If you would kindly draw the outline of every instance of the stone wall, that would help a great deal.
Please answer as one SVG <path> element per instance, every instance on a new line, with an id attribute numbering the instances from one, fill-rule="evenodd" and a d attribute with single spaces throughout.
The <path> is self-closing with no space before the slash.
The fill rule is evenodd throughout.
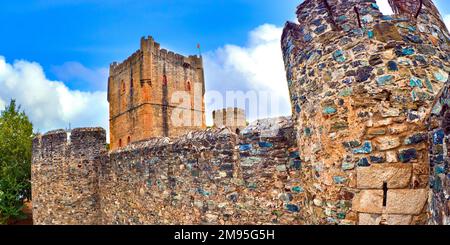
<path id="1" fill-rule="evenodd" d="M 429 146 L 427 121 L 435 101 L 447 80 L 450 69 L 449 35 L 436 8 L 430 0 L 424 0 L 420 7 L 413 0 L 391 1 L 398 14 L 384 17 L 380 12 L 375 0 L 306 0 L 297 9 L 299 24 L 287 23 L 282 38 L 282 44 L 294 117 L 299 134 L 298 141 L 303 167 L 301 178 L 308 198 L 301 212 L 303 218 L 314 224 L 423 224 L 427 222 L 426 200 L 428 195 L 429 175 Z M 416 8 L 418 15 L 412 14 Z"/>
<path id="2" fill-rule="evenodd" d="M 117 149 L 133 142 L 137 142 L 154 137 L 177 137 L 193 130 L 198 130 L 206 128 L 203 97 L 205 92 L 205 87 L 203 69 L 203 61 L 201 57 L 195 56 L 186 57 L 160 48 L 160 44 L 151 37 L 141 39 L 140 49 L 120 64 L 115 62 L 111 64 L 108 85 L 108 99 L 110 106 L 110 133 L 111 149 Z M 172 119 L 180 115 L 186 115 L 191 118 L 179 123 Z M 179 92 L 187 96 L 178 96 Z"/>
<path id="3" fill-rule="evenodd" d="M 101 202 L 99 194 L 99 172 L 98 168 L 102 165 L 107 162 L 106 139 L 106 133 L 104 129 L 97 128 L 86 129 L 76 129 L 69 133 L 63 130 L 52 131 L 42 136 L 36 137 L 33 142 L 32 177 L 33 217 L 34 224 L 100 224 L 100 209 Z"/>
<path id="4" fill-rule="evenodd" d="M 215 110 L 213 112 L 213 117 L 214 127 L 220 128 L 221 127 L 227 127 L 238 134 L 247 126 L 245 111 L 244 109 L 236 108 L 225 108 L 227 109 Z"/>
<path id="5" fill-rule="evenodd" d="M 67 134 L 63 131 L 51 132 L 41 137 L 36 138 L 33 153 L 33 187 L 35 218 L 35 224 L 303 224 L 298 214 L 303 200 L 303 190 L 297 177 L 301 166 L 295 145 L 295 132 L 290 117 L 258 121 L 248 127 L 239 136 L 227 128 L 193 132 L 175 139 L 157 138 L 132 144 L 107 155 L 104 150 L 104 131 L 82 129 L 72 131 L 71 142 L 67 142 Z M 82 138 L 87 143 L 84 148 L 78 143 Z"/>

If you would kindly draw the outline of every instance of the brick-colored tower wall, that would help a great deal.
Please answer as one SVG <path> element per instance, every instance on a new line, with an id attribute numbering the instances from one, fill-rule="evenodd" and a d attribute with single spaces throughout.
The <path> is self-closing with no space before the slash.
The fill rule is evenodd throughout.
<path id="1" fill-rule="evenodd" d="M 110 106 L 110 138 L 112 150 L 119 148 L 121 141 L 122 147 L 134 142 L 140 141 L 154 137 L 177 137 L 193 130 L 202 129 L 206 127 L 204 112 L 205 108 L 203 100 L 205 89 L 202 58 L 195 56 L 185 57 L 163 49 L 149 36 L 141 39 L 141 48 L 121 64 L 113 63 L 110 68 L 110 75 L 108 83 L 108 99 Z M 172 119 L 181 113 L 185 113 L 191 117 L 191 122 L 179 124 Z M 177 92 L 185 92 L 188 101 L 174 97 Z"/>
<path id="2" fill-rule="evenodd" d="M 392 1 L 398 14 L 391 16 L 382 16 L 374 0 L 306 0 L 298 8 L 297 12 L 299 24 L 287 23 L 282 38 L 282 45 L 294 117 L 296 121 L 299 151 L 303 162 L 301 177 L 308 198 L 300 213 L 309 224 L 427 224 L 427 204 L 429 185 L 430 164 L 428 130 L 427 122 L 436 99 L 446 83 L 450 69 L 449 35 L 435 6 L 430 0 L 416 1 Z"/>
<path id="3" fill-rule="evenodd" d="M 59 224 L 99 224 L 101 220 L 100 209 L 100 200 L 98 184 L 99 176 L 99 168 L 103 162 L 107 162 L 106 139 L 106 133 L 104 129 L 96 128 L 91 129 L 75 129 L 69 134 L 63 130 L 54 131 L 35 138 L 33 144 L 32 174 L 33 218 L 34 224 L 42 224 L 46 225 Z"/>

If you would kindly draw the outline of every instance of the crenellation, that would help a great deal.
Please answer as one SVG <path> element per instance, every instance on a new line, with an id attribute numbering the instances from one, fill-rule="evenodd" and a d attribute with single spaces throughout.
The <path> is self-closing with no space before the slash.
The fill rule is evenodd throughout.
<path id="1" fill-rule="evenodd" d="M 67 133 L 65 130 L 59 129 L 61 130 L 57 130 L 51 131 L 43 135 L 41 139 L 41 145 L 42 155 L 45 159 L 45 157 L 50 157 L 54 159 L 53 163 L 60 163 L 60 160 L 64 157 L 66 153 L 67 143 Z"/>
<path id="2" fill-rule="evenodd" d="M 111 64 L 112 70 L 111 69 L 110 72 L 115 73 L 122 73 L 128 70 L 130 66 L 130 65 L 138 63 L 142 60 L 143 54 L 141 51 L 137 51 L 134 53 L 124 61 L 121 63 L 114 62 L 112 66 Z"/>

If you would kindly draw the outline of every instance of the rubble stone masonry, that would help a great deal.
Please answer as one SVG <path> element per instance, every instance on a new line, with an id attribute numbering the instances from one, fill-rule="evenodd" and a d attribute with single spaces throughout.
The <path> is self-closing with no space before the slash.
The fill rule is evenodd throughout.
<path id="1" fill-rule="evenodd" d="M 306 0 L 297 9 L 298 23 L 287 23 L 282 38 L 282 44 L 295 122 L 299 134 L 297 140 L 303 165 L 300 178 L 308 197 L 300 215 L 311 224 L 428 224 L 429 208 L 433 210 L 435 223 L 448 223 L 444 217 L 448 215 L 448 184 L 447 139 L 440 122 L 445 115 L 435 116 L 433 107 L 442 108 L 449 100 L 440 99 L 443 90 L 447 94 L 450 68 L 449 34 L 438 11 L 431 0 L 389 0 L 396 14 L 391 16 L 382 15 L 375 0 Z M 433 188 L 431 207 L 427 204 L 430 183 Z M 432 183 L 428 182 L 431 174 Z"/>
<path id="2" fill-rule="evenodd" d="M 246 127 L 247 122 L 246 121 L 245 109 L 235 108 L 224 108 L 226 109 L 217 110 L 213 111 L 213 115 L 214 127 L 223 127 L 225 126 L 231 129 L 232 131 L 237 133 L 237 134 Z"/>

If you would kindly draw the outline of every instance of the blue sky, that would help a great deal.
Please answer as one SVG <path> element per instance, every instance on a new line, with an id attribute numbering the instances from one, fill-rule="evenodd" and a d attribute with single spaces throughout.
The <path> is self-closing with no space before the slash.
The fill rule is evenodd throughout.
<path id="1" fill-rule="evenodd" d="M 207 90 L 216 90 L 223 93 L 227 89 L 243 91 L 265 91 L 279 100 L 279 111 L 248 115 L 250 121 L 260 117 L 287 115 L 291 112 L 280 45 L 281 30 L 286 20 L 295 20 L 295 7 L 303 1 L 297 0 L 113 0 L 24 0 L 18 1 L 0 0 L 0 105 L 1 109 L 12 98 L 17 99 L 34 123 L 36 130 L 45 131 L 57 128 L 95 126 L 108 127 L 108 105 L 106 99 L 106 86 L 109 64 L 114 61 L 121 61 L 139 48 L 139 41 L 142 36 L 151 35 L 166 48 L 187 55 L 197 53 L 196 45 L 200 42 L 204 56 Z M 446 22 L 450 24 L 450 1 L 435 0 Z M 209 122 L 214 105 L 208 106 L 207 100 Z"/>

